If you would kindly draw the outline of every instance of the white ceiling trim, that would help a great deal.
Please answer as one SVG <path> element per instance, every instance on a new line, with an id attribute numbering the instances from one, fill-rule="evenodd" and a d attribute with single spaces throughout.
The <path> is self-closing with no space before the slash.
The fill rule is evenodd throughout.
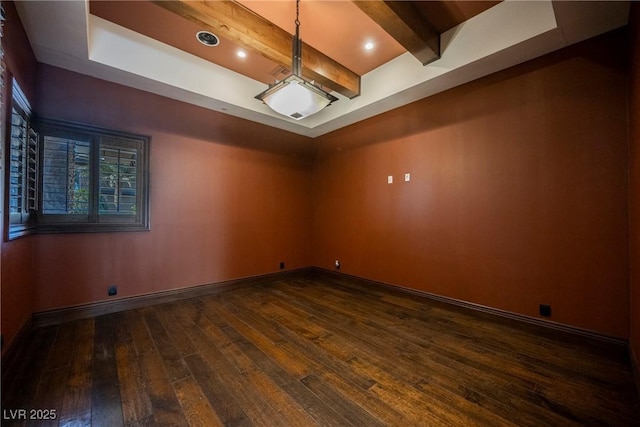
<path id="1" fill-rule="evenodd" d="M 608 2 L 604 8 L 602 2 L 563 2 L 556 8 L 550 0 L 530 1 L 515 1 L 507 0 L 448 31 L 441 36 L 442 58 L 426 66 L 407 53 L 362 76 L 360 96 L 350 100 L 339 95 L 339 101 L 316 115 L 297 121 L 276 114 L 253 97 L 267 88 L 264 84 L 90 14 L 88 1 L 15 2 L 38 61 L 175 99 L 311 137 L 316 137 L 348 125 L 558 49 L 572 43 L 626 25 L 629 4 Z M 561 19 L 557 19 L 556 9 L 560 10 Z M 580 19 L 568 19 L 574 15 Z"/>

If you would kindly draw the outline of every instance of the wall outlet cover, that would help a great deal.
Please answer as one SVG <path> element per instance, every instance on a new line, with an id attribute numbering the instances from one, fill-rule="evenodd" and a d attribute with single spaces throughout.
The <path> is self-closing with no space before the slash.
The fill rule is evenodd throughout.
<path id="1" fill-rule="evenodd" d="M 539 314 L 542 316 L 546 317 L 550 317 L 551 315 L 551 306 L 549 305 L 544 304 L 540 304 L 539 309 Z"/>

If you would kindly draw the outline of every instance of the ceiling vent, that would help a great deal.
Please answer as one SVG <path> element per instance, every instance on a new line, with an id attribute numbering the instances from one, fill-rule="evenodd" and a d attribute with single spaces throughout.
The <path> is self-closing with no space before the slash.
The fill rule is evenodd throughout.
<path id="1" fill-rule="evenodd" d="M 212 33 L 208 31 L 201 31 L 197 32 L 196 37 L 200 43 L 201 43 L 207 46 L 217 46 L 220 42 L 218 37 Z"/>

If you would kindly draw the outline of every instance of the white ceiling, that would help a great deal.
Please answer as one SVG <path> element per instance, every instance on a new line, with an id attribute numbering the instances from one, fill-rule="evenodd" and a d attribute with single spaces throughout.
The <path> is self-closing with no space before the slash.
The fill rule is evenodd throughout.
<path id="1" fill-rule="evenodd" d="M 15 1 L 18 11 L 38 61 L 80 73 L 125 85 L 310 137 L 316 137 L 348 125 L 586 39 L 626 25 L 629 11 L 629 2 L 527 1 L 506 0 L 441 35 L 441 59 L 424 66 L 408 52 L 362 76 L 360 97 L 349 99 L 334 93 L 340 100 L 316 115 L 297 121 L 276 114 L 253 97 L 267 88 L 264 84 L 90 14 L 88 1 L 70 1 Z"/>

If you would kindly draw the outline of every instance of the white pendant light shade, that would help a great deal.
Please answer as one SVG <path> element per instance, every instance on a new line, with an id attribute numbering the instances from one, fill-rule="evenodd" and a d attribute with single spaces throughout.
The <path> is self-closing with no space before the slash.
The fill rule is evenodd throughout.
<path id="1" fill-rule="evenodd" d="M 279 82 L 255 97 L 261 100 L 273 110 L 280 114 L 290 117 L 297 120 L 307 117 L 321 110 L 338 99 L 333 96 L 323 91 L 296 75 L 292 75 Z"/>

